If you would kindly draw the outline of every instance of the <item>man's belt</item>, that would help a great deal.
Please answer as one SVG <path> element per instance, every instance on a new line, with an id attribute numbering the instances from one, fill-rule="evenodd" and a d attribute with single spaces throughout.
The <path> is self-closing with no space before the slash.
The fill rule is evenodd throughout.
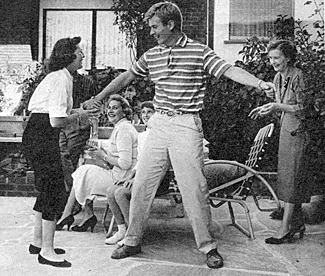
<path id="1" fill-rule="evenodd" d="M 156 112 L 162 114 L 169 116 L 181 115 L 190 114 L 197 114 L 200 112 L 193 111 L 189 111 L 173 110 L 168 110 L 160 109 L 156 109 Z"/>

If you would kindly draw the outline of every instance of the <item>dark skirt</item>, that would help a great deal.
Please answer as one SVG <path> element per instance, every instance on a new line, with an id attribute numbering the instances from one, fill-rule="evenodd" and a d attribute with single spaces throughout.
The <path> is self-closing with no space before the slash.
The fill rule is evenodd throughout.
<path id="1" fill-rule="evenodd" d="M 60 128 L 53 128 L 50 124 L 49 114 L 33 113 L 30 118 L 24 131 L 22 140 L 23 144 L 23 151 L 25 156 L 30 163 L 35 175 L 35 182 L 36 188 L 39 193 L 37 197 L 36 202 L 33 209 L 38 212 L 42 212 L 42 219 L 53 221 L 63 212 L 66 200 L 66 193 L 59 146 L 59 140 Z"/>

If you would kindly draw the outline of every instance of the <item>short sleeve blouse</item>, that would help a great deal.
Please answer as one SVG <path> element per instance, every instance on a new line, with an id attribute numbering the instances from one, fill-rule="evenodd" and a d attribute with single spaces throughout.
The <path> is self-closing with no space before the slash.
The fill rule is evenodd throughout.
<path id="1" fill-rule="evenodd" d="M 63 69 L 49 73 L 42 81 L 37 87 L 33 94 L 29 103 L 28 110 L 34 113 L 47 113 L 51 117 L 66 117 L 70 114 L 73 104 L 72 92 L 73 84 L 73 77 L 65 67 Z"/>

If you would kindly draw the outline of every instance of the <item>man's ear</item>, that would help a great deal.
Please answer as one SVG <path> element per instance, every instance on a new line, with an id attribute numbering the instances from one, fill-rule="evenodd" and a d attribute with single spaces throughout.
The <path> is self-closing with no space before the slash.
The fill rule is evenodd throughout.
<path id="1" fill-rule="evenodd" d="M 169 20 L 167 24 L 168 28 L 172 31 L 175 27 L 175 23 L 174 20 Z"/>

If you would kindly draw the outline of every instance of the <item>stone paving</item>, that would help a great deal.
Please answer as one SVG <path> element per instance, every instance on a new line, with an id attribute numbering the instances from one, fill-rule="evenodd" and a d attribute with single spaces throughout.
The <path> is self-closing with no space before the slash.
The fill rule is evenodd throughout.
<path id="1" fill-rule="evenodd" d="M 258 211 L 250 198 L 248 200 L 256 239 L 252 240 L 231 226 L 227 206 L 212 210 L 213 218 L 213 230 L 219 242 L 219 250 L 225 259 L 225 266 L 217 270 L 209 269 L 205 263 L 205 256 L 196 249 L 193 233 L 187 218 L 175 218 L 175 207 L 168 200 L 156 199 L 144 237 L 142 253 L 136 256 L 120 260 L 114 260 L 109 257 L 116 246 L 104 245 L 103 224 L 97 224 L 93 233 L 88 232 L 80 233 L 65 230 L 56 232 L 55 244 L 66 249 L 66 259 L 72 262 L 72 268 L 56 268 L 38 264 L 37 256 L 28 254 L 28 247 L 32 239 L 33 222 L 32 207 L 35 199 L 28 197 L 0 197 L 0 276 L 45 276 L 69 275 L 142 276 L 194 276 L 227 275 L 235 276 L 239 275 L 248 276 L 266 275 L 279 276 L 325 276 L 325 223 L 317 225 L 307 225 L 307 230 L 303 239 L 291 244 L 275 245 L 266 245 L 263 240 L 272 234 L 277 228 L 280 222 L 269 218 L 269 213 L 262 213 Z M 100 219 L 105 207 L 105 202 L 95 201 L 96 216 Z M 235 206 L 235 211 L 240 222 L 245 226 L 245 217 L 240 206 Z M 272 201 L 264 200 L 266 204 L 272 205 Z"/>

